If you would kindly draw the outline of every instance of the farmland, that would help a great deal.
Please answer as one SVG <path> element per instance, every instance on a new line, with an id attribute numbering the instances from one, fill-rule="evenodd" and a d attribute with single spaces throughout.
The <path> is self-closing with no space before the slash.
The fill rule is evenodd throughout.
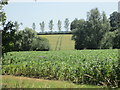
<path id="1" fill-rule="evenodd" d="M 71 40 L 72 35 L 70 34 L 60 34 L 56 35 L 40 35 L 40 37 L 43 37 L 48 39 L 51 47 L 51 50 L 73 50 L 74 48 L 74 42 L 75 41 Z"/>
<path id="2" fill-rule="evenodd" d="M 118 50 L 116 49 L 112 50 L 112 49 L 108 50 L 84 50 L 76 51 L 78 50 L 58 51 L 37 51 L 10 52 L 6 55 L 5 56 L 3 60 L 2 74 L 5 75 L 16 75 L 20 76 L 21 75 L 29 77 L 42 78 L 52 80 L 61 80 L 73 82 L 79 84 L 84 84 L 101 85 L 108 86 L 117 87 L 117 83 L 118 79 L 117 75 L 119 74 L 117 73 L 118 67 Z"/>
<path id="3" fill-rule="evenodd" d="M 120 31 L 120 14 L 118 10 L 117 12 L 117 7 L 108 7 L 111 6 L 118 6 L 117 2 L 113 3 L 93 3 L 89 2 L 83 3 L 77 3 L 79 2 L 72 3 L 66 2 L 64 3 L 60 1 L 60 3 L 54 2 L 40 3 L 39 0 L 31 0 L 36 2 L 34 3 L 18 3 L 17 5 L 13 3 L 9 3 L 10 0 L 1 0 L 0 3 L 0 35 L 0 42 L 1 52 L 0 59 L 2 59 L 1 64 L 1 74 L 0 78 L 2 78 L 1 82 L 2 88 L 63 88 L 106 88 L 110 89 L 112 88 L 119 89 L 120 87 Z"/>

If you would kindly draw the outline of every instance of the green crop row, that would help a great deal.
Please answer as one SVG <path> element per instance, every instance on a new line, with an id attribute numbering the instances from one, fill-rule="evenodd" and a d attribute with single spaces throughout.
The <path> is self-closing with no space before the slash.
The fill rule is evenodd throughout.
<path id="1" fill-rule="evenodd" d="M 3 61 L 2 74 L 13 75 L 21 75 L 31 77 L 43 78 L 61 80 L 65 80 L 80 84 L 86 84 L 103 85 L 113 87 L 119 87 L 119 74 L 120 70 L 118 66 L 119 66 L 118 61 L 118 50 L 116 49 L 114 50 L 110 49 L 112 50 L 83 50 L 79 51 L 75 50 L 65 51 L 38 51 L 20 52 L 11 52 L 4 56 Z"/>

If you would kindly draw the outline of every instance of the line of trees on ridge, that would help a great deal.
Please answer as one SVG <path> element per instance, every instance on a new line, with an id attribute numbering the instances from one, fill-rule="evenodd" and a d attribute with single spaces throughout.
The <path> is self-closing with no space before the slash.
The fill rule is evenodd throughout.
<path id="1" fill-rule="evenodd" d="M 64 27 L 66 31 L 67 32 L 68 32 L 70 24 L 69 19 L 67 17 L 64 22 Z M 45 32 L 45 22 L 43 21 L 39 23 L 40 29 L 42 34 L 43 33 Z M 55 32 L 53 31 L 54 27 L 54 23 L 53 20 L 50 20 L 49 23 L 49 27 L 48 25 L 50 32 Z M 59 32 L 63 31 L 61 30 L 62 28 L 62 21 L 60 20 L 58 20 L 57 25 Z M 36 30 L 36 24 L 34 22 L 32 25 L 33 30 Z"/>

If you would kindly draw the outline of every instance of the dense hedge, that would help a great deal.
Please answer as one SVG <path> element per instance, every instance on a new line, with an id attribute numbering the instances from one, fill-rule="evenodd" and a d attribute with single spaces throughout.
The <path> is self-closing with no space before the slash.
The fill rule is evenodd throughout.
<path id="1" fill-rule="evenodd" d="M 63 31 L 59 32 L 57 31 L 55 32 L 40 32 L 36 34 L 41 35 L 50 35 L 63 34 L 72 34 L 72 32 L 70 31 Z"/>

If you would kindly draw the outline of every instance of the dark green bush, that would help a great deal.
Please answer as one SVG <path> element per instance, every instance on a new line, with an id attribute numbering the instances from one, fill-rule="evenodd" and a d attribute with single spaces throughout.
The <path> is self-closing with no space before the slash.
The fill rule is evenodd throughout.
<path id="1" fill-rule="evenodd" d="M 39 37 L 35 37 L 33 40 L 31 49 L 37 51 L 48 51 L 50 49 L 49 42 L 46 38 Z"/>
<path id="2" fill-rule="evenodd" d="M 26 29 L 16 32 L 16 40 L 14 44 L 14 50 L 12 51 L 35 51 L 33 50 L 38 51 L 48 51 L 50 49 L 49 42 L 47 39 L 39 37 L 37 37 L 37 33 L 33 30 L 29 28 L 24 28 Z"/>

